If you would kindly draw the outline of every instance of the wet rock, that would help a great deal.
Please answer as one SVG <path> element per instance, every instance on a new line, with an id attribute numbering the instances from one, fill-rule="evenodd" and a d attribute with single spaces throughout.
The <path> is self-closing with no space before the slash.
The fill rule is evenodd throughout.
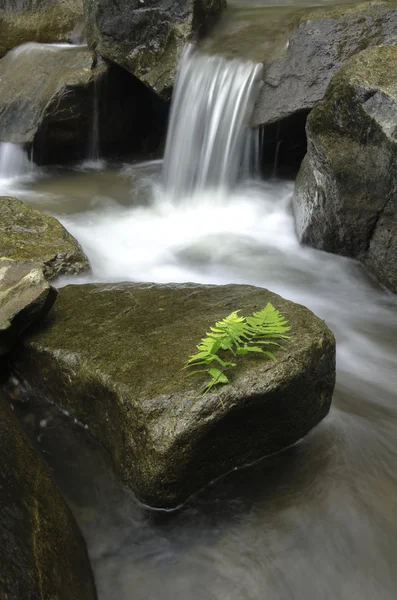
<path id="1" fill-rule="evenodd" d="M 94 158 L 96 152 L 106 155 L 126 149 L 130 152 L 151 151 L 150 143 L 156 147 L 162 134 L 161 126 L 165 127 L 166 116 L 161 101 L 133 76 L 115 65 L 111 66 L 102 62 L 86 47 L 60 46 L 29 43 L 10 52 L 0 61 L 0 141 L 27 145 L 31 149 L 34 161 L 38 163 L 49 163 Z"/>
<path id="2" fill-rule="evenodd" d="M 103 57 L 115 62 L 128 70 L 163 97 L 169 99 L 175 76 L 179 55 L 186 42 L 190 41 L 203 34 L 214 19 L 226 5 L 226 0 L 144 0 L 84 0 L 87 23 L 87 37 L 89 45 Z"/>
<path id="3" fill-rule="evenodd" d="M 309 116 L 307 125 L 308 151 L 297 180 L 293 200 L 297 231 L 301 241 L 320 249 L 360 259 L 376 277 L 381 284 L 397 293 L 397 203 L 396 199 L 397 181 L 397 47 L 375 47 L 364 51 L 352 58 L 333 79 L 328 89 L 325 100 L 316 107 Z"/>
<path id="4" fill-rule="evenodd" d="M 39 265 L 11 261 L 0 257 L 0 356 L 7 354 L 23 332 L 31 325 L 42 318 L 48 313 L 56 299 L 57 291 L 47 282 Z"/>
<path id="5" fill-rule="evenodd" d="M 127 284 L 105 285 L 88 285 L 63 287 L 44 329 L 28 337 L 13 358 L 13 365 L 21 379 L 26 380 L 32 389 L 60 406 L 89 428 L 90 433 L 101 442 L 111 455 L 116 471 L 142 502 L 159 507 L 175 507 L 203 486 L 232 469 L 283 449 L 306 435 L 329 411 L 335 376 L 335 340 L 327 326 L 305 307 L 294 304 L 264 289 L 234 285 L 226 286 Z M 255 357 L 242 360 L 232 377 L 232 383 L 216 391 L 202 395 L 202 377 L 187 377 L 183 365 L 211 324 L 239 308 L 246 314 L 263 307 L 269 300 L 290 320 L 293 336 L 276 353 L 275 362 Z"/>
<path id="6" fill-rule="evenodd" d="M 83 539 L 70 511 L 54 483 L 41 457 L 31 444 L 0 390 L 0 489 L 1 493 L 0 512 L 0 597 L 9 600 L 19 600 L 31 598 L 69 600 L 95 600 L 96 594 L 91 569 Z"/>
<path id="7" fill-rule="evenodd" d="M 276 57 L 266 56 L 263 87 L 253 117 L 253 125 L 267 124 L 287 118 L 294 114 L 309 110 L 323 98 L 328 84 L 332 77 L 349 58 L 365 48 L 382 44 L 392 44 L 397 42 L 397 5 L 393 2 L 369 2 L 354 6 L 347 6 L 330 9 L 319 9 L 309 12 L 298 18 L 290 12 L 287 22 L 283 26 L 286 32 L 283 52 L 277 47 Z"/>
<path id="8" fill-rule="evenodd" d="M 40 265 L 46 278 L 50 279 L 60 275 L 73 275 L 89 270 L 88 260 L 75 238 L 54 218 L 46 215 L 14 198 L 0 196 L 0 257 L 11 259 L 15 261 L 29 261 Z"/>
<path id="9" fill-rule="evenodd" d="M 45 43 L 53 43 L 79 41 L 82 37 L 84 17 L 83 4 L 82 0 L 34 0 L 3 0 L 0 4 L 0 57 L 13 48 L 29 41 Z"/>

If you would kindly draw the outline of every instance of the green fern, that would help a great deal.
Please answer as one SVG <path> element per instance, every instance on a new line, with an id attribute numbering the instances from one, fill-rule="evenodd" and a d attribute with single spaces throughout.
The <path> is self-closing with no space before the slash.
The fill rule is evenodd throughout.
<path id="1" fill-rule="evenodd" d="M 198 352 L 190 357 L 185 364 L 184 369 L 197 367 L 203 365 L 207 367 L 194 370 L 189 374 L 207 373 L 211 379 L 205 386 L 203 391 L 208 391 L 216 385 L 229 383 L 229 378 L 224 374 L 226 370 L 237 366 L 236 357 L 245 356 L 250 353 L 258 353 L 275 360 L 274 354 L 268 350 L 264 350 L 263 346 L 280 346 L 276 339 L 289 339 L 287 333 L 290 329 L 288 322 L 273 305 L 269 302 L 263 309 L 247 317 L 238 316 L 239 311 L 235 311 L 221 321 L 215 324 L 197 346 Z"/>

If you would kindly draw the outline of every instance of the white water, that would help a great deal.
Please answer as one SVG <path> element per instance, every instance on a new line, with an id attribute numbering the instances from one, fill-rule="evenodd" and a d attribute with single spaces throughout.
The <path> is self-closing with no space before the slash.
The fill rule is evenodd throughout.
<path id="1" fill-rule="evenodd" d="M 0 180 L 6 181 L 23 176 L 29 175 L 33 173 L 34 169 L 33 163 L 29 159 L 25 150 L 21 145 L 7 142 L 0 142 Z"/>
<path id="2" fill-rule="evenodd" d="M 164 160 L 164 188 L 168 197 L 177 202 L 209 188 L 217 191 L 234 187 L 241 165 L 248 160 L 244 156 L 244 151 L 252 148 L 248 125 L 260 87 L 260 77 L 263 65 L 236 60 L 230 61 L 218 56 L 207 57 L 194 52 L 189 46 L 182 57 L 174 92 Z"/>

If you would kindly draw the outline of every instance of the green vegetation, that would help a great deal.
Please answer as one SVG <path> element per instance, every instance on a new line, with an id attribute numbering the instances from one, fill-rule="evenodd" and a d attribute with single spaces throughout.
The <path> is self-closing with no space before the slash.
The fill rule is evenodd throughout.
<path id="1" fill-rule="evenodd" d="M 269 350 L 265 350 L 262 346 L 280 346 L 275 340 L 289 338 L 286 334 L 290 329 L 288 322 L 270 302 L 263 309 L 247 317 L 239 316 L 239 310 L 232 313 L 221 321 L 215 324 L 197 346 L 198 352 L 190 357 L 185 364 L 184 369 L 205 365 L 205 368 L 196 369 L 191 374 L 208 373 L 210 380 L 202 391 L 207 392 L 216 385 L 229 383 L 229 379 L 225 373 L 226 370 L 237 366 L 236 357 L 245 356 L 251 353 L 259 353 L 274 360 L 274 355 Z"/>

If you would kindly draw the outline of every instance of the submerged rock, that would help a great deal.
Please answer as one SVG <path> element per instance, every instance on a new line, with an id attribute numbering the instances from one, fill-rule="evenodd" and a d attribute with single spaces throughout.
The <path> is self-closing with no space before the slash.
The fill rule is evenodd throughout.
<path id="1" fill-rule="evenodd" d="M 87 26 L 87 37 L 89 45 L 103 57 L 115 62 L 128 70 L 156 91 L 161 96 L 169 100 L 174 82 L 179 56 L 184 45 L 203 34 L 214 19 L 226 5 L 226 0 L 151 0 L 143 2 L 139 0 L 84 0 Z"/>
<path id="2" fill-rule="evenodd" d="M 83 0 L 34 0 L 2 0 L 0 7 L 0 57 L 13 48 L 29 41 L 45 43 L 53 43 L 77 41 L 82 37 L 84 19 Z"/>
<path id="3" fill-rule="evenodd" d="M 308 152 L 302 165 L 296 184 L 293 201 L 298 235 L 302 242 L 323 250 L 360 259 L 386 288 L 397 292 L 397 102 L 397 47 L 376 47 L 363 51 L 351 59 L 333 79 L 328 89 L 325 100 L 312 111 L 307 122 Z"/>
<path id="4" fill-rule="evenodd" d="M 0 597 L 9 600 L 21 600 L 31 598 L 73 600 L 95 600 L 96 596 L 92 573 L 84 541 L 71 513 L 54 483 L 39 453 L 34 449 L 0 390 L 0 489 L 1 493 L 0 512 Z"/>
<path id="5" fill-rule="evenodd" d="M 327 326 L 305 307 L 294 304 L 264 289 L 233 285 L 225 286 L 133 284 L 91 285 L 62 287 L 45 329 L 28 337 L 13 358 L 13 363 L 19 375 L 37 391 L 87 425 L 91 434 L 101 441 L 112 457 L 116 471 L 142 502 L 158 507 L 176 507 L 203 486 L 232 469 L 283 449 L 303 437 L 328 413 L 335 380 L 335 340 Z M 254 357 L 242 359 L 230 384 L 216 391 L 202 394 L 202 377 L 189 377 L 181 368 L 211 324 L 239 308 L 246 314 L 261 308 L 270 300 L 290 322 L 293 336 L 277 350 L 275 361 Z"/>
<path id="6" fill-rule="evenodd" d="M 54 218 L 46 215 L 14 198 L 0 196 L 0 256 L 15 261 L 29 261 L 40 265 L 46 278 L 50 279 L 60 275 L 72 275 L 81 273 L 89 270 L 88 260 L 75 238 Z"/>
<path id="7" fill-rule="evenodd" d="M 34 161 L 40 163 L 51 163 L 95 157 L 93 153 L 99 151 L 106 154 L 127 149 L 130 153 L 150 150 L 150 140 L 153 135 L 152 145 L 156 148 L 163 132 L 161 128 L 165 122 L 161 101 L 133 76 L 117 66 L 98 62 L 96 55 L 85 47 L 47 45 L 30 43 L 9 52 L 0 62 L 0 141 L 33 146 L 32 154 Z"/>
<path id="8" fill-rule="evenodd" d="M 23 332 L 31 325 L 42 318 L 48 313 L 56 299 L 57 292 L 46 280 L 40 267 L 31 263 L 23 263 L 11 261 L 0 257 L 0 356 L 7 354 Z"/>

